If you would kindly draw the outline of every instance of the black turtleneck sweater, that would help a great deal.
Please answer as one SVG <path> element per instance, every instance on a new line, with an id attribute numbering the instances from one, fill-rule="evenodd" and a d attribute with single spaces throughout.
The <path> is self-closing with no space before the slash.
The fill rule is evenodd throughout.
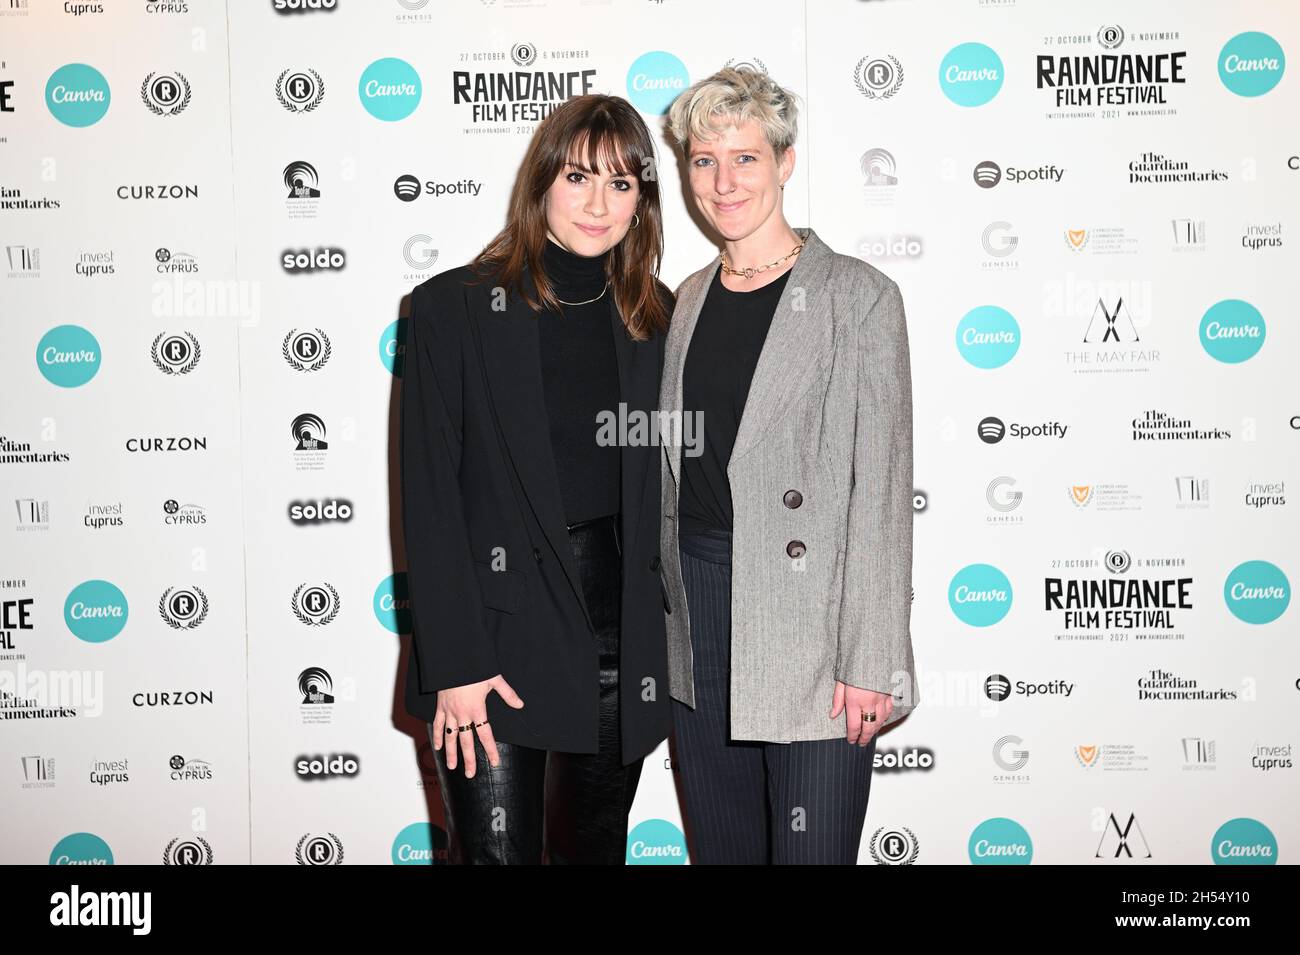
<path id="1" fill-rule="evenodd" d="M 616 443 L 603 447 L 597 444 L 598 412 L 618 413 L 620 391 L 610 302 L 612 288 L 604 291 L 606 256 L 591 258 L 576 255 L 548 239 L 543 255 L 543 266 L 558 298 L 567 302 L 583 302 L 601 295 L 596 301 L 581 305 L 561 305 L 559 313 L 548 309 L 538 315 L 542 375 L 552 448 L 567 525 L 620 512 L 620 450 Z"/>

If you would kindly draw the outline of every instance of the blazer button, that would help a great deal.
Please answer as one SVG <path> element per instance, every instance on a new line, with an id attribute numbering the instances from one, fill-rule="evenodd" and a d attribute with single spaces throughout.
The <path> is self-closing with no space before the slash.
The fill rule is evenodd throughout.
<path id="1" fill-rule="evenodd" d="M 652 557 L 649 567 L 650 571 L 657 571 L 661 565 L 661 557 L 657 554 Z"/>
<path id="2" fill-rule="evenodd" d="M 542 564 L 542 552 L 537 548 L 533 548 L 533 556 L 537 564 Z"/>
<path id="3" fill-rule="evenodd" d="M 790 489 L 783 496 L 783 502 L 786 507 L 791 509 L 795 509 L 801 506 L 803 499 L 801 494 L 798 490 Z"/>
<path id="4" fill-rule="evenodd" d="M 786 546 L 786 552 L 789 557 L 796 559 L 803 557 L 806 552 L 806 547 L 803 541 L 797 540 L 791 540 Z"/>

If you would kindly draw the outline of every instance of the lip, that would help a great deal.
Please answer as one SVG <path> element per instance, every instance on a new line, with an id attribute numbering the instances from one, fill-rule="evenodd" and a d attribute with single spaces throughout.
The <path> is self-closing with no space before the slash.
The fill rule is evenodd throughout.
<path id="1" fill-rule="evenodd" d="M 590 226 L 579 223 L 574 224 L 585 233 L 592 236 L 599 236 L 609 231 L 610 226 Z"/>
<path id="2" fill-rule="evenodd" d="M 716 209 L 722 213 L 728 213 L 736 211 L 748 201 L 748 198 L 734 203 L 714 203 Z"/>

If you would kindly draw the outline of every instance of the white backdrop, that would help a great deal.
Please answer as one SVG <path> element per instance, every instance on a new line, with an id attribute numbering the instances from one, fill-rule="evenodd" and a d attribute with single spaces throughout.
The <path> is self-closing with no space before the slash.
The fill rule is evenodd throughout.
<path id="1" fill-rule="evenodd" d="M 469 260 L 500 227 L 518 159 L 554 93 L 491 96 L 490 78 L 518 71 L 632 99 L 655 129 L 666 96 L 731 61 L 758 63 L 804 99 L 787 219 L 895 277 L 905 294 L 914 373 L 917 495 L 913 631 L 923 701 L 914 715 L 880 739 L 862 862 L 1284 862 L 1299 833 L 1293 754 L 1300 670 L 1289 577 L 1300 573 L 1294 502 L 1300 405 L 1295 388 L 1300 97 L 1284 58 L 1300 44 L 1300 14 L 1287 4 L 979 2 L 366 0 L 320 2 L 3 2 L 0 11 L 0 382 L 0 501 L 14 509 L 0 527 L 0 780 L 7 794 L 0 854 L 4 862 L 442 862 L 441 810 L 423 730 L 401 707 L 405 652 L 393 433 L 401 376 L 395 329 L 413 284 Z M 685 860 L 668 746 L 647 758 L 632 816 L 629 862 Z M 662 276 L 671 288 L 715 254 L 683 195 L 681 161 L 662 135 L 667 250 Z M 1109 613 L 1051 601 L 1096 581 L 1130 582 Z M 1154 76 L 1081 77 L 1091 63 Z M 404 92 L 369 98 L 370 80 Z"/>

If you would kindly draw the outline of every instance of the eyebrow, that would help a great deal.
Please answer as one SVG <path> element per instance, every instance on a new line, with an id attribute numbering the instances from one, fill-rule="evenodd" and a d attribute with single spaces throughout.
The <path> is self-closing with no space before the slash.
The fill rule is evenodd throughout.
<path id="1" fill-rule="evenodd" d="M 754 145 L 749 145 L 721 151 L 725 153 L 735 154 L 738 153 L 757 153 L 761 152 L 761 147 Z M 712 150 L 707 150 L 702 147 L 693 147 L 689 156 L 693 158 L 698 155 L 707 154 L 711 154 Z"/>
<path id="2" fill-rule="evenodd" d="M 570 161 L 566 161 L 565 166 L 571 167 L 587 175 L 597 175 L 599 174 L 581 164 Z M 630 172 L 619 170 L 611 173 L 611 177 L 622 177 L 631 176 Z"/>

